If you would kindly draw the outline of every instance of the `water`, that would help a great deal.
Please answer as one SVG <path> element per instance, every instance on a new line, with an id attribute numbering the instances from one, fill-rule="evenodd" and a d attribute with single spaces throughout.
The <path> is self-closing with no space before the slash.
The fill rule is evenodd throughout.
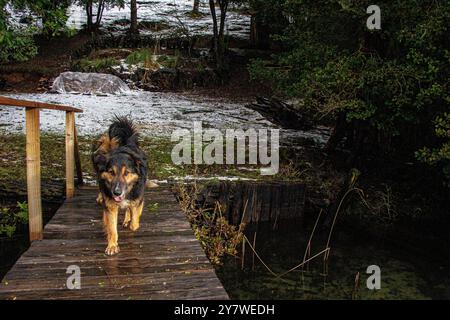
<path id="1" fill-rule="evenodd" d="M 354 230 L 346 230 L 339 227 L 332 239 L 330 259 L 328 265 L 328 274 L 324 276 L 324 263 L 321 256 L 311 262 L 308 269 L 294 271 L 279 279 L 269 273 L 265 267 L 255 258 L 255 270 L 252 271 L 252 253 L 247 245 L 245 270 L 241 270 L 241 261 L 230 258 L 226 260 L 225 264 L 217 269 L 218 275 L 232 299 L 373 299 L 450 299 L 450 264 L 447 258 L 433 263 L 426 255 L 421 256 L 379 239 L 373 239 L 357 236 Z M 273 232 L 266 229 L 258 231 L 256 250 L 263 260 L 276 274 L 280 274 L 299 264 L 302 260 L 311 228 L 301 228 Z M 381 270 L 381 290 L 369 290 L 365 284 L 369 276 L 366 272 L 369 265 L 378 265 Z M 311 257 L 325 248 L 328 233 L 324 232 L 314 237 L 312 244 Z M 355 278 L 359 271 L 359 285 L 355 285 Z M 248 238 L 253 240 L 253 232 L 249 231 Z"/>

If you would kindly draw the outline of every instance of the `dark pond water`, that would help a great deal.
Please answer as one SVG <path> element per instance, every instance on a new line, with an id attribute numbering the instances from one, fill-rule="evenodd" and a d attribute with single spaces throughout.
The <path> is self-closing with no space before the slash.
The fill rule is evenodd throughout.
<path id="1" fill-rule="evenodd" d="M 345 230 L 341 226 L 332 237 L 327 275 L 325 274 L 323 255 L 312 261 L 306 268 L 293 271 L 279 279 L 270 273 L 256 257 L 254 267 L 253 266 L 251 249 L 247 246 L 245 267 L 241 271 L 241 259 L 228 258 L 222 267 L 217 268 L 217 272 L 227 291 L 232 299 L 450 299 L 450 265 L 448 257 L 441 257 L 434 261 L 403 249 L 386 241 L 359 236 L 350 229 Z M 273 232 L 268 227 L 258 226 L 256 251 L 275 274 L 281 274 L 302 262 L 305 250 L 312 227 L 303 227 L 301 223 L 296 223 Z M 369 265 L 378 265 L 381 271 L 381 290 L 369 290 L 366 283 L 369 276 L 366 272 Z M 323 250 L 327 241 L 328 231 L 317 233 L 312 242 L 311 257 Z M 248 230 L 247 236 L 252 242 L 254 230 Z M 359 272 L 359 281 L 355 285 L 355 278 Z"/>

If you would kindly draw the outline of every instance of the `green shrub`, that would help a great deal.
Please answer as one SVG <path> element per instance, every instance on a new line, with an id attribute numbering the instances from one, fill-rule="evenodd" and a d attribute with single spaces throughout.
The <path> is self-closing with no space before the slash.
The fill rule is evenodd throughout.
<path id="1" fill-rule="evenodd" d="M 271 84 L 276 93 L 283 96 L 294 97 L 302 103 L 296 107 L 320 121 L 334 122 L 338 119 L 345 119 L 347 123 L 341 135 L 346 137 L 350 147 L 354 147 L 354 152 L 362 152 L 363 147 L 379 155 L 381 150 L 387 156 L 406 156 L 412 160 L 415 151 L 431 142 L 430 146 L 437 140 L 433 133 L 434 119 L 445 112 L 449 113 L 448 94 L 449 52 L 445 45 L 448 41 L 449 7 L 445 2 L 428 0 L 411 2 L 383 0 L 377 3 L 382 11 L 382 30 L 371 31 L 366 28 L 366 9 L 371 3 L 367 0 L 346 1 L 336 0 L 317 1 L 313 0 L 253 0 L 268 21 L 277 18 L 279 32 L 271 35 L 273 41 L 279 43 L 283 50 L 273 55 L 271 60 L 253 60 L 249 67 L 252 79 Z M 283 21 L 276 17 L 277 12 L 272 12 L 270 8 L 280 6 L 285 17 L 291 18 Z M 365 141 L 358 145 L 349 141 Z"/>
<path id="2" fill-rule="evenodd" d="M 164 55 L 154 55 L 151 49 L 140 49 L 142 50 L 135 51 L 129 55 L 126 59 L 126 63 L 131 64 L 138 65 L 136 64 L 141 64 L 147 68 L 152 69 L 156 69 L 162 66 L 169 68 L 174 68 L 178 67 L 180 54 L 177 52 L 174 56 Z"/>
<path id="3" fill-rule="evenodd" d="M 126 63 L 129 64 L 136 64 L 143 63 L 143 64 L 147 61 L 152 60 L 153 54 L 151 50 L 149 49 L 141 49 L 131 53 L 126 59 Z"/>
<path id="4" fill-rule="evenodd" d="M 32 36 L 31 31 L 23 32 L 13 32 L 6 30 L 0 30 L 0 63 L 4 63 L 9 62 L 16 61 L 20 62 L 25 61 L 35 56 L 38 52 L 37 46 L 35 44 Z"/>
<path id="5" fill-rule="evenodd" d="M 158 57 L 157 62 L 167 68 L 175 68 L 178 66 L 179 60 L 179 55 L 173 56 L 162 55 Z"/>
<path id="6" fill-rule="evenodd" d="M 222 210 L 218 202 L 214 208 L 200 208 L 197 203 L 197 198 L 199 194 L 199 190 L 196 183 L 191 190 L 183 184 L 175 185 L 174 190 L 178 197 L 180 205 L 189 220 L 194 231 L 195 237 L 200 241 L 201 245 L 212 264 L 219 265 L 223 263 L 223 258 L 228 255 L 236 256 L 238 252 L 238 247 L 242 243 L 244 235 L 245 224 L 243 222 L 238 226 L 234 226 L 228 222 L 226 218 L 222 215 Z"/>
<path id="7" fill-rule="evenodd" d="M 26 202 L 20 203 L 22 202 L 17 202 L 15 210 L 10 210 L 10 208 L 0 208 L 0 235 L 5 235 L 8 237 L 12 237 L 15 233 L 19 225 L 24 225 L 28 224 L 28 206 Z"/>
<path id="8" fill-rule="evenodd" d="M 450 113 L 444 113 L 444 115 L 436 118 L 435 123 L 435 131 L 436 135 L 442 142 L 440 146 L 431 149 L 426 147 L 423 148 L 416 153 L 417 158 L 422 161 L 434 166 L 438 165 L 441 166 L 445 177 L 446 177 L 446 185 L 450 188 Z"/>

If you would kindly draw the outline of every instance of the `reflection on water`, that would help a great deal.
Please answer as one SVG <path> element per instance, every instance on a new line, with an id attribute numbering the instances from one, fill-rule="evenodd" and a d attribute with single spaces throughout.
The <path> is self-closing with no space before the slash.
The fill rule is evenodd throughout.
<path id="1" fill-rule="evenodd" d="M 252 254 L 247 245 L 245 269 L 241 271 L 241 259 L 228 258 L 223 266 L 217 269 L 218 275 L 232 299 L 450 299 L 450 271 L 448 261 L 434 264 L 424 258 L 402 250 L 393 250 L 391 244 L 372 239 L 363 241 L 351 232 L 342 230 L 333 237 L 332 246 L 328 267 L 328 274 L 324 275 L 324 263 L 322 257 L 317 258 L 302 270 L 298 269 L 279 279 L 269 273 L 255 257 L 255 266 L 252 272 Z M 281 230 L 274 232 L 260 227 L 257 236 L 256 250 L 264 261 L 276 274 L 280 274 L 299 264 L 303 259 L 305 249 L 311 230 Z M 366 281 L 370 275 L 365 273 L 369 265 L 378 265 L 381 269 L 381 290 L 367 290 Z M 312 245 L 311 256 L 324 249 L 328 234 L 323 233 L 315 236 Z M 248 231 L 248 238 L 253 240 L 253 231 Z M 359 281 L 354 282 L 359 271 Z"/>

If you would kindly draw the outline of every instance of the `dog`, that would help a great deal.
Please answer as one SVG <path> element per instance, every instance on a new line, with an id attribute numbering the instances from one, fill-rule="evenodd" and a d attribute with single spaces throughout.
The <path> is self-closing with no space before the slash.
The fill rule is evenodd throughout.
<path id="1" fill-rule="evenodd" d="M 101 136 L 98 140 L 94 142 L 92 152 L 92 162 L 97 175 L 99 190 L 97 202 L 103 209 L 103 222 L 107 239 L 106 255 L 113 255 L 119 253 L 118 236 L 117 227 L 119 210 L 125 210 L 125 217 L 123 223 L 123 227 L 136 231 L 139 227 L 140 218 L 144 207 L 144 194 L 148 171 L 146 155 L 139 147 L 137 131 L 132 121 L 125 117 L 118 117 L 116 116 L 109 128 L 108 132 Z"/>

